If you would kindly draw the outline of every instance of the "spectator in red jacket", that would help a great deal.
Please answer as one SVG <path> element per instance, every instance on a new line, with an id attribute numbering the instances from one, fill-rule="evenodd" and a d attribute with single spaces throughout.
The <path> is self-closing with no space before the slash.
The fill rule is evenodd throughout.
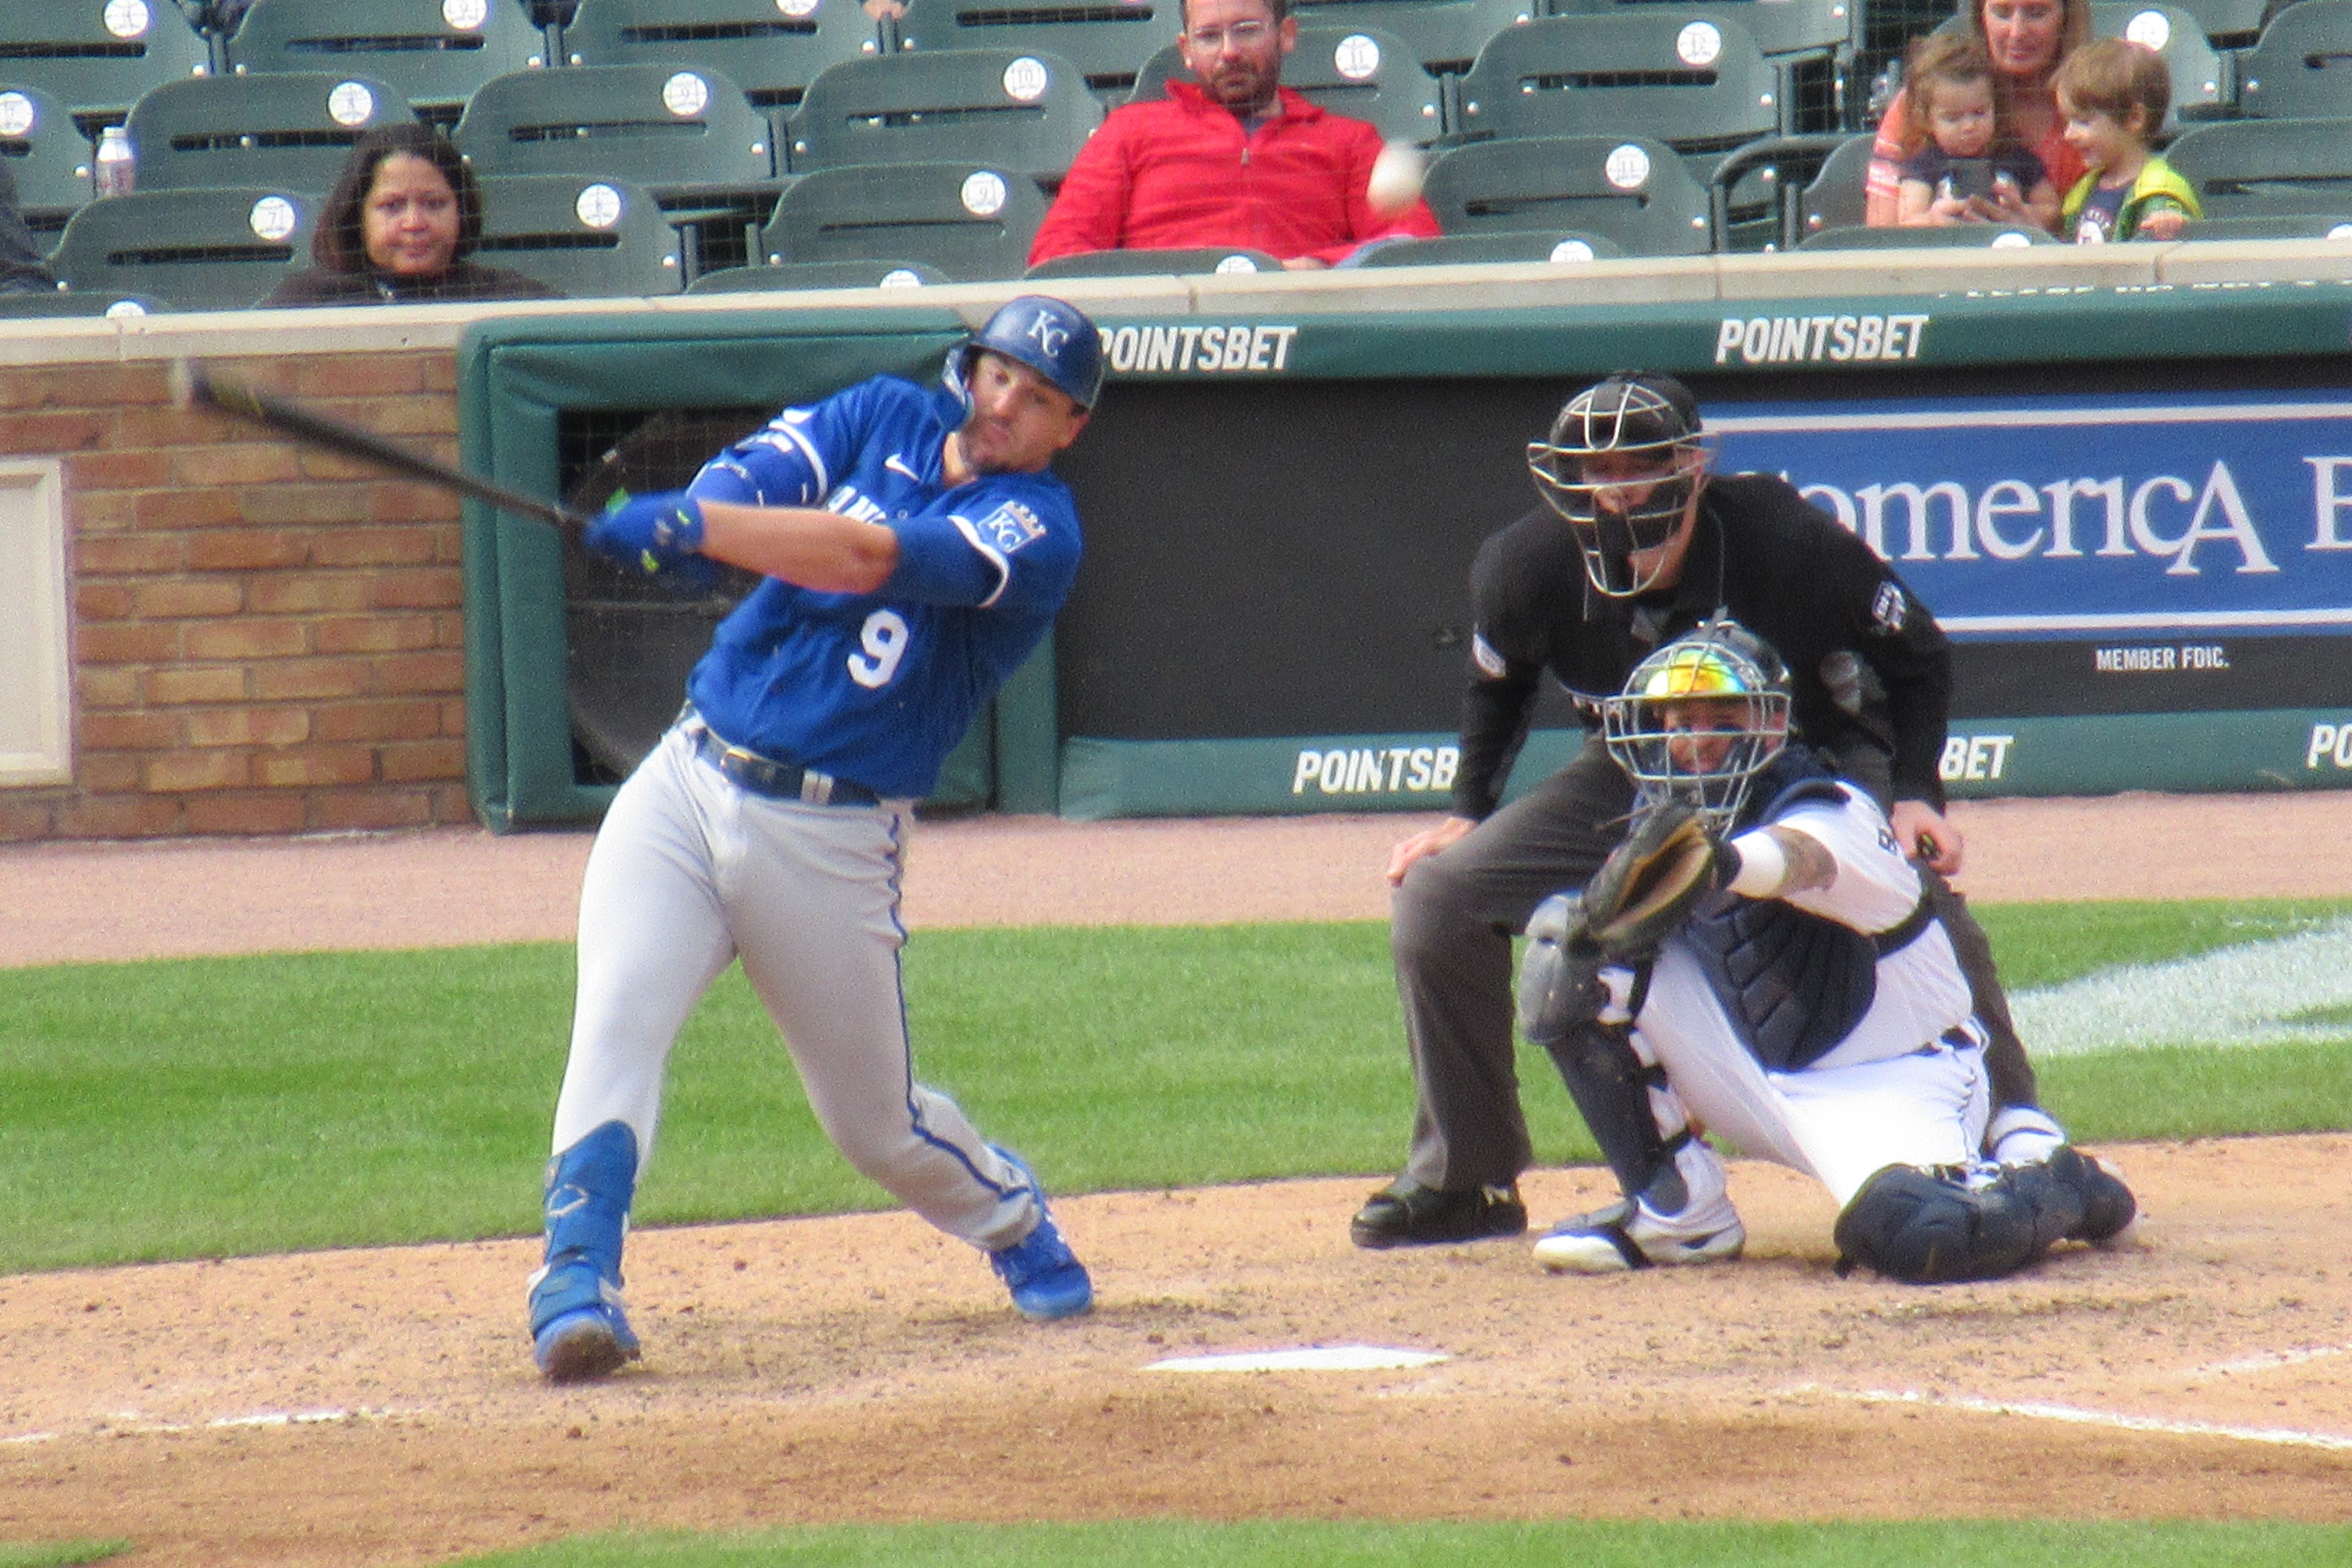
<path id="1" fill-rule="evenodd" d="M 1113 110 L 1074 163 L 1030 249 L 1031 265 L 1063 256 L 1100 250 L 1235 246 L 1268 251 L 1294 269 L 1341 262 L 1370 240 L 1436 235 L 1439 227 L 1423 201 L 1385 214 L 1372 206 L 1367 187 L 1383 140 L 1371 124 L 1325 111 L 1279 84 L 1282 58 L 1296 47 L 1297 26 L 1286 0 L 1187 0 L 1178 47 L 1196 82 L 1170 81 L 1163 100 L 1130 104 Z"/>

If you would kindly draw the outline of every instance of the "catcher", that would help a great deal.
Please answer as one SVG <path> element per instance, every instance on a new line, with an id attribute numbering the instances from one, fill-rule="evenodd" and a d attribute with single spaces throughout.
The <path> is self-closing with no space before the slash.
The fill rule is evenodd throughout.
<path id="1" fill-rule="evenodd" d="M 1694 1120 L 1744 1151 L 1814 1176 L 1837 1197 L 1840 1272 L 1860 1264 L 1911 1283 L 2000 1278 L 2032 1262 L 2060 1239 L 2104 1241 L 2131 1222 L 2136 1204 L 2122 1182 L 2069 1145 L 2042 1161 L 2007 1167 L 1982 1157 L 1990 1105 L 1986 1040 L 1951 941 L 1881 808 L 1808 747 L 1790 741 L 1790 682 L 1771 648 L 1721 616 L 1657 649 L 1601 707 L 1603 743 L 1637 789 L 1633 830 L 1583 890 L 1546 899 L 1533 917 L 1518 995 L 1521 1030 L 1551 1055 L 1624 1192 L 1618 1204 L 1558 1224 L 1534 1248 L 1549 1269 L 1590 1273 L 1733 1259 L 1745 1241 L 1719 1156 L 1692 1134 Z"/>

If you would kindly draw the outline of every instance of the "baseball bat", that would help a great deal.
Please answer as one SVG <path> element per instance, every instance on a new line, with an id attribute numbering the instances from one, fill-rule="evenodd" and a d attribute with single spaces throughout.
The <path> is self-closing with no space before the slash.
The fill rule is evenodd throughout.
<path id="1" fill-rule="evenodd" d="M 180 360 L 173 362 L 171 376 L 173 402 L 179 406 L 209 408 L 341 455 L 373 464 L 402 475 L 450 489 L 512 513 L 561 527 L 585 528 L 591 520 L 581 514 L 441 462 L 365 430 L 319 414 L 281 397 L 249 387 L 233 378 L 212 371 L 200 361 Z"/>

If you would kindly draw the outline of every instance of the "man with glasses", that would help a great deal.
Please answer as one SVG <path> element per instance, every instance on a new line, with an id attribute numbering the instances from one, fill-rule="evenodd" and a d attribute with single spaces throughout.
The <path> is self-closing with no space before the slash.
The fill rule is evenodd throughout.
<path id="1" fill-rule="evenodd" d="M 1297 46 L 1297 25 L 1286 0 L 1187 0 L 1178 47 L 1195 81 L 1169 81 L 1164 99 L 1129 104 L 1112 111 L 1072 167 L 1032 246 L 1029 264 L 1094 251 L 1232 246 L 1265 250 L 1293 269 L 1325 267 L 1345 260 L 1370 241 L 1436 235 L 1439 225 L 1421 199 L 1389 213 L 1375 206 L 1369 186 L 1384 143 L 1368 122 L 1329 113 L 1278 84 L 1283 57 Z"/>

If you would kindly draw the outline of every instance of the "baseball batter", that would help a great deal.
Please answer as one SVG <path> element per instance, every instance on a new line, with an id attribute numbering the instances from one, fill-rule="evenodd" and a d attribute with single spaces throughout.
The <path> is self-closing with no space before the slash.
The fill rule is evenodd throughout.
<path id="1" fill-rule="evenodd" d="M 1082 431 L 1103 379 L 1099 336 L 1085 314 L 1057 299 L 1026 296 L 1006 304 L 951 358 L 937 389 L 883 376 L 781 415 L 708 464 L 685 491 L 628 499 L 601 517 L 586 542 L 628 569 L 659 579 L 707 580 L 720 561 L 766 577 L 722 624 L 688 679 L 685 713 L 617 793 L 592 849 L 581 897 L 576 1007 L 545 1192 L 546 1261 L 529 1284 L 530 1325 L 540 1370 L 556 1383 L 606 1375 L 640 1353 L 623 1304 L 621 1259 L 630 1202 L 654 1142 L 666 1060 L 678 1030 L 706 988 L 736 958 L 778 1026 L 822 1126 L 853 1165 L 937 1227 L 984 1250 L 1023 1314 L 1043 1322 L 1087 1311 L 1093 1290 L 1022 1161 L 985 1140 L 951 1100 L 914 1082 L 900 980 L 900 873 L 913 806 L 987 699 L 1037 646 L 1071 587 L 1082 545 L 1072 497 L 1047 466 Z"/>
<path id="2" fill-rule="evenodd" d="M 1638 789 L 1633 831 L 1583 892 L 1553 896 L 1536 911 L 1520 991 L 1521 1027 L 1552 1055 L 1622 1186 L 1620 1203 L 1563 1222 L 1536 1243 L 1536 1257 L 1555 1270 L 1601 1272 L 1735 1258 L 1745 1239 L 1717 1153 L 1690 1134 L 1693 1118 L 1740 1149 L 1813 1176 L 1837 1198 L 1840 1259 L 1914 1283 L 1994 1278 L 2024 1267 L 2061 1239 L 2104 1240 L 2130 1222 L 2135 1204 L 2122 1183 L 2072 1147 L 2014 1167 L 1983 1157 L 1990 1100 L 1982 1029 L 1952 943 L 1886 816 L 1871 797 L 1789 736 L 1790 679 L 1769 646 L 1720 618 L 1653 653 L 1603 706 L 1604 744 Z M 1670 883 L 1675 894 L 1628 918 L 1626 903 Z"/>

